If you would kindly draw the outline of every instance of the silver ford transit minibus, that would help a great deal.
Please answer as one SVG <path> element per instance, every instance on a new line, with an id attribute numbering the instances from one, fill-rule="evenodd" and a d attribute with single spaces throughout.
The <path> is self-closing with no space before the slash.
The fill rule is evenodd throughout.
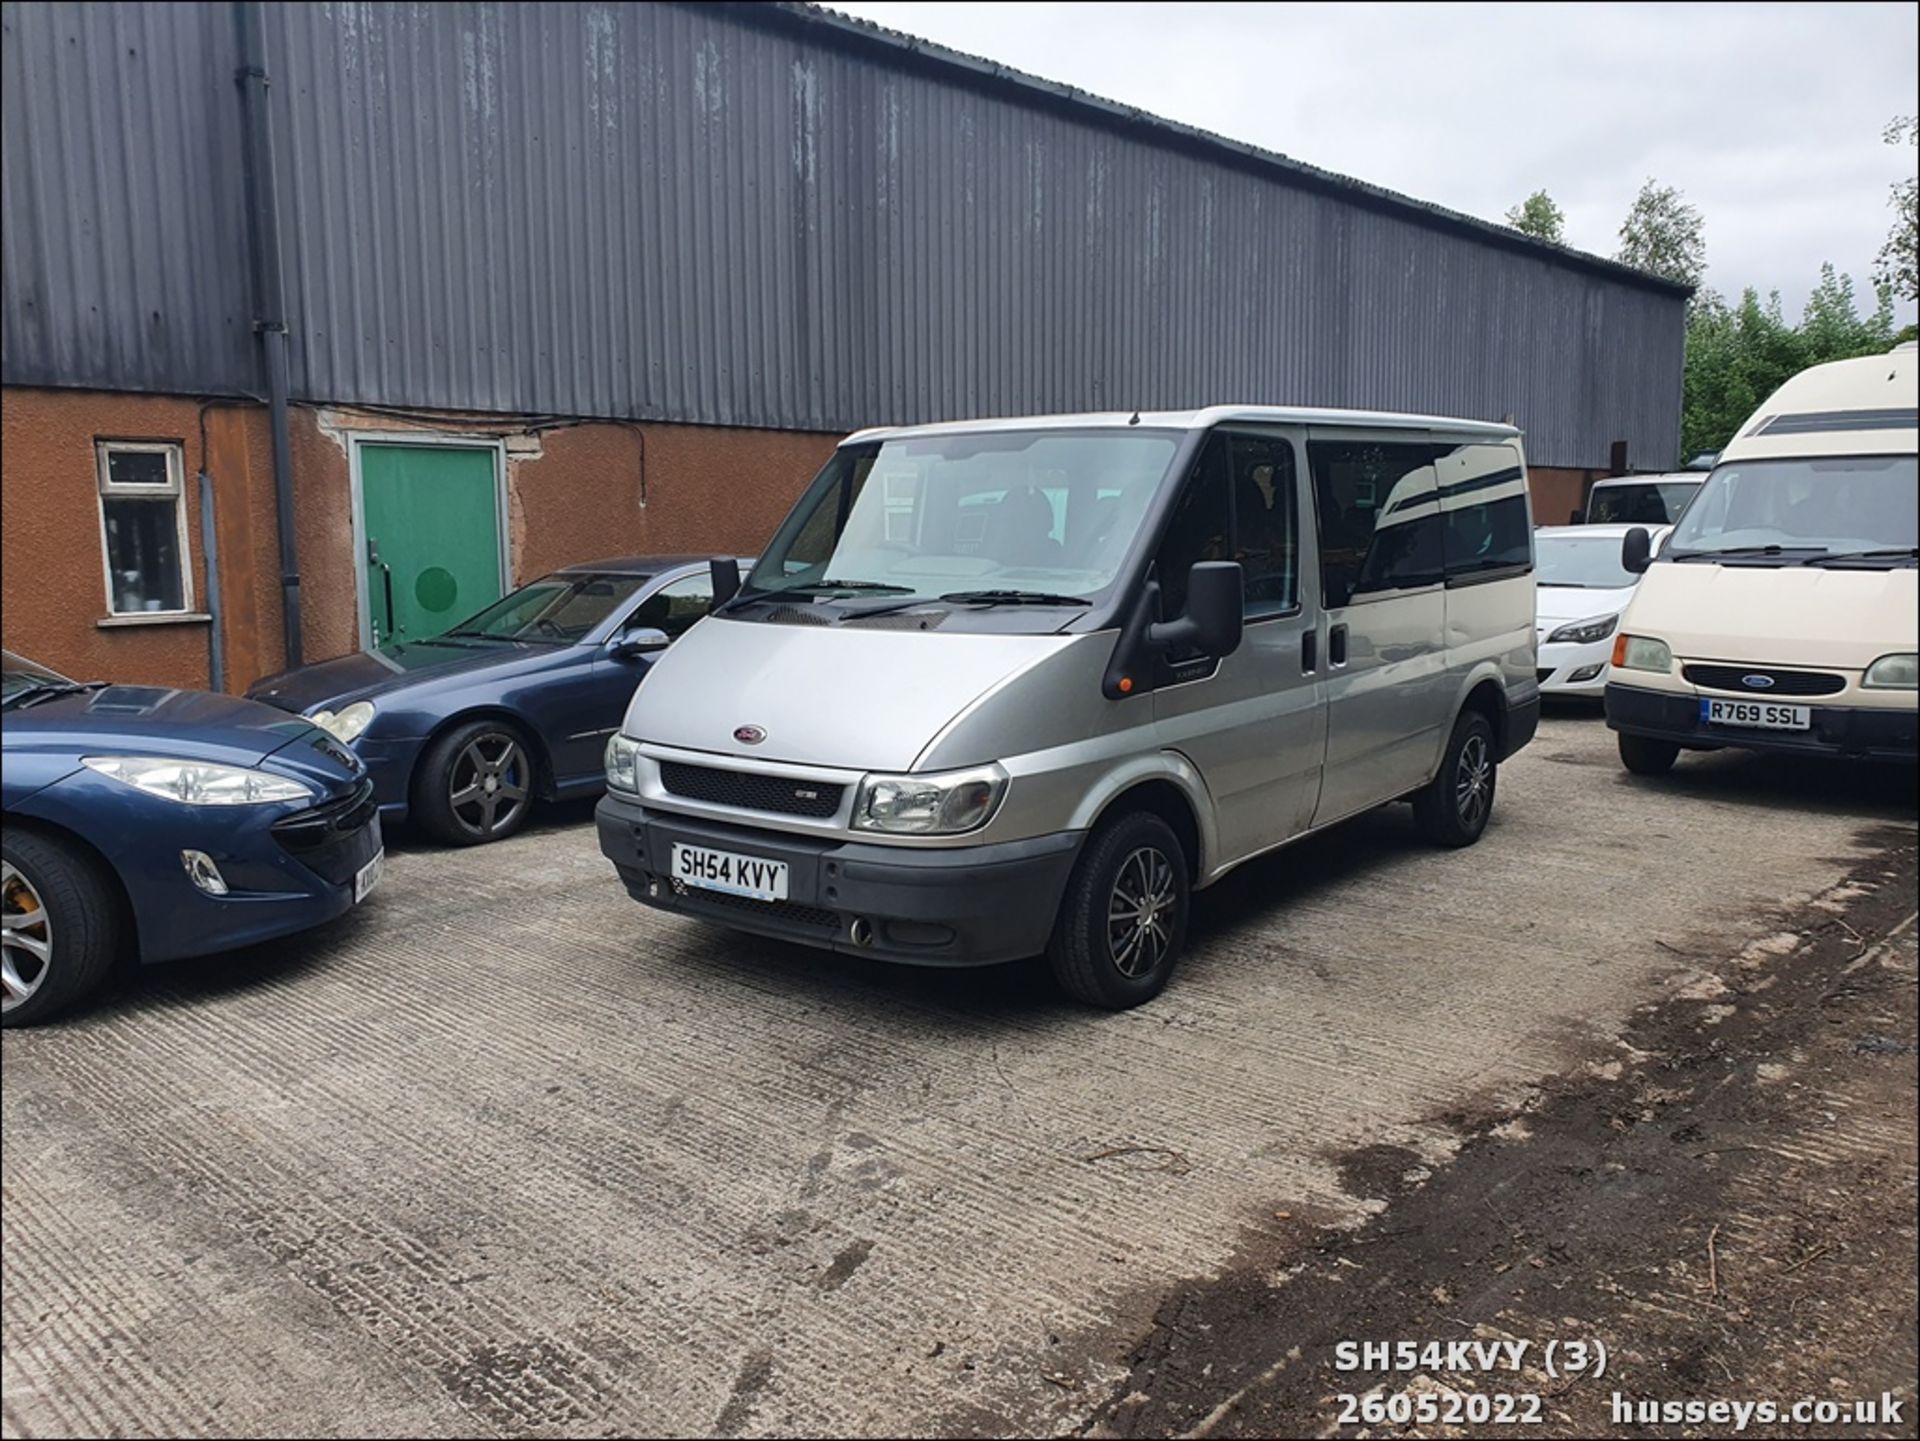
<path id="1" fill-rule="evenodd" d="M 956 967 L 1045 955 L 1065 991 L 1098 1007 L 1136 1006 L 1163 988 L 1184 942 L 1190 895 L 1246 860 L 1385 802 L 1411 800 L 1420 829 L 1442 846 L 1470 845 L 1487 825 L 1499 762 L 1530 740 L 1538 720 L 1531 515 L 1519 433 L 1509 426 L 1408 415 L 1219 406 L 1195 412 L 1007 419 L 858 432 L 843 442 L 733 594 L 718 562 L 716 606 L 660 659 L 607 748 L 608 793 L 597 814 L 600 844 L 635 899 L 738 929 L 908 963 Z"/>

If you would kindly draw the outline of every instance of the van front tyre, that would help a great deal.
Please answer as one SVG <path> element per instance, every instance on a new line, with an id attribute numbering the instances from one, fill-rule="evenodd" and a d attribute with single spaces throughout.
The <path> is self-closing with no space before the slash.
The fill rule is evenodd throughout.
<path id="1" fill-rule="evenodd" d="M 1178 838 L 1166 822 L 1149 812 L 1133 812 L 1101 824 L 1092 834 L 1070 878 L 1046 955 L 1059 989 L 1080 1002 L 1105 1009 L 1125 1009 L 1148 1002 L 1165 987 L 1184 944 L 1189 904 L 1188 862 Z"/>
<path id="2" fill-rule="evenodd" d="M 1622 764 L 1635 775 L 1655 776 L 1667 773 L 1676 762 L 1680 749 L 1677 743 L 1621 732 L 1618 736 L 1618 746 Z"/>
<path id="3" fill-rule="evenodd" d="M 1468 709 L 1457 720 L 1440 767 L 1433 780 L 1414 797 L 1415 822 L 1424 836 L 1434 844 L 1451 848 L 1469 846 L 1481 838 L 1491 813 L 1498 776 L 1492 727 L 1482 713 Z"/>

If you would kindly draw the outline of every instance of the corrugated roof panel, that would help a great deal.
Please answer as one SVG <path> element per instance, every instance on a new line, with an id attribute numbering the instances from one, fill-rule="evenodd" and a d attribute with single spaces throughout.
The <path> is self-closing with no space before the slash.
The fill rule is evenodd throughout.
<path id="1" fill-rule="evenodd" d="M 977 414 L 1235 402 L 1357 406 L 1519 419 L 1537 464 L 1603 465 L 1616 439 L 1641 463 L 1669 462 L 1677 446 L 1683 318 L 1679 294 L 1375 191 L 941 55 L 919 54 L 817 15 L 673 4 L 320 4 L 266 8 L 295 394 L 314 400 L 838 430 Z M 14 383 L 225 392 L 254 388 L 231 7 L 217 4 L 5 5 L 5 380 Z"/>

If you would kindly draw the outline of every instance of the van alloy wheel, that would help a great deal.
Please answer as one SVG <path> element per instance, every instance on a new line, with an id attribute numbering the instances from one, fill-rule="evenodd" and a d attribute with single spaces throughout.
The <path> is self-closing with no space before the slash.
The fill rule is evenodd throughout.
<path id="1" fill-rule="evenodd" d="M 1167 857 L 1155 847 L 1142 847 L 1133 851 L 1119 868 L 1108 905 L 1108 954 L 1123 976 L 1136 979 L 1153 971 L 1160 963 L 1172 942 L 1171 921 L 1177 903 L 1174 867 Z"/>
<path id="2" fill-rule="evenodd" d="M 53 925 L 49 911 L 33 884 L 10 862 L 0 864 L 0 958 L 0 1008 L 10 1012 L 32 998 L 51 969 L 53 957 Z"/>
<path id="3" fill-rule="evenodd" d="M 1465 827 L 1474 828 L 1480 824 L 1490 803 L 1494 768 L 1486 737 L 1480 733 L 1469 736 L 1461 749 L 1455 775 L 1455 797 L 1461 821 Z"/>
<path id="4" fill-rule="evenodd" d="M 449 771 L 448 804 L 455 819 L 469 834 L 486 839 L 513 826 L 529 801 L 531 769 L 526 752 L 515 737 L 496 730 L 475 737 L 461 751 Z"/>

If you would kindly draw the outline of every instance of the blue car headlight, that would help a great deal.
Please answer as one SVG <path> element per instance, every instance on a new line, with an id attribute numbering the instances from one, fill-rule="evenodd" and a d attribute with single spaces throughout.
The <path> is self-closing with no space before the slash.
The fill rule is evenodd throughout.
<path id="1" fill-rule="evenodd" d="M 190 805 L 241 805 L 316 799 L 318 793 L 303 782 L 252 768 L 163 758 L 128 756 L 83 757 L 82 763 L 91 770 L 158 798 Z"/>
<path id="2" fill-rule="evenodd" d="M 359 701 L 342 708 L 338 713 L 324 708 L 308 717 L 311 723 L 329 733 L 341 742 L 350 744 L 366 731 L 376 714 L 374 705 L 367 701 Z"/>

